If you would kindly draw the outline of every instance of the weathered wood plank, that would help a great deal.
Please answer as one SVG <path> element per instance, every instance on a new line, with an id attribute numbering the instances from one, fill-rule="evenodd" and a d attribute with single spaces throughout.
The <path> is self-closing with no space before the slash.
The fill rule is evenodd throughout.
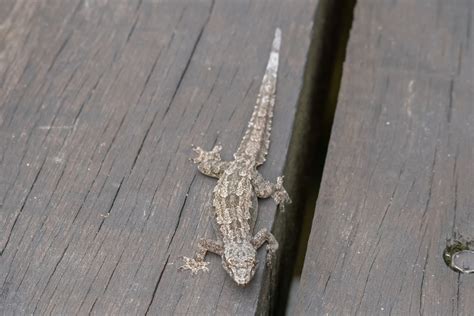
<path id="1" fill-rule="evenodd" d="M 474 202 L 472 191 L 474 184 L 474 119 L 473 96 L 474 87 L 472 25 L 473 1 L 392 1 L 358 0 L 356 7 L 331 139 L 298 296 L 297 314 L 328 314 L 469 315 L 473 312 L 474 279 L 469 275 L 458 275 L 446 267 L 442 255 L 446 240 L 455 231 L 472 236 L 474 224 L 472 213 Z"/>
<path id="2" fill-rule="evenodd" d="M 275 27 L 280 26 L 283 32 L 283 40 L 274 126 L 268 162 L 260 169 L 271 180 L 282 172 L 303 75 L 317 1 L 176 1 L 120 0 L 12 1 L 0 2 L 0 134 L 1 163 L 0 176 L 0 313 L 77 314 L 156 314 L 187 313 L 250 314 L 267 309 L 269 275 L 262 266 L 248 288 L 239 288 L 227 277 L 216 256 L 209 256 L 211 273 L 194 276 L 176 271 L 182 255 L 192 255 L 198 238 L 212 235 L 209 215 L 202 210 L 216 181 L 199 174 L 189 160 L 192 142 L 208 149 L 216 142 L 224 144 L 223 157 L 229 158 L 238 145 L 251 112 L 266 63 Z M 261 201 L 259 226 L 272 227 L 276 209 L 272 201 Z"/>

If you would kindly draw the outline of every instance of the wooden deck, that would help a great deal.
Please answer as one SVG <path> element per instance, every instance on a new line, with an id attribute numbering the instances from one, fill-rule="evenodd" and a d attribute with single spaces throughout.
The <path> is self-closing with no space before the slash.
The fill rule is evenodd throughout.
<path id="1" fill-rule="evenodd" d="M 236 0 L 50 0 L 46 1 L 8 0 L 0 1 L 0 314 L 107 315 L 243 315 L 284 314 L 287 287 L 295 260 L 297 234 L 305 217 L 302 212 L 316 197 L 316 187 L 321 185 L 296 302 L 289 306 L 290 314 L 304 315 L 333 314 L 418 314 L 469 315 L 474 309 L 474 277 L 451 272 L 442 260 L 446 240 L 456 232 L 473 236 L 474 181 L 473 24 L 474 7 L 471 1 L 394 1 L 358 0 L 346 55 L 341 87 L 322 183 L 317 177 L 321 168 L 312 160 L 323 152 L 318 147 L 330 130 L 330 90 L 338 86 L 336 71 L 345 43 L 337 38 L 341 4 L 331 0 L 268 1 Z M 188 159 L 192 156 L 191 143 L 210 149 L 215 143 L 223 144 L 223 157 L 230 159 L 242 136 L 254 105 L 276 26 L 283 31 L 277 98 L 269 157 L 260 170 L 270 180 L 286 171 L 286 184 L 294 202 L 287 212 L 279 215 L 272 200 L 261 200 L 257 227 L 272 228 L 281 245 L 273 271 L 261 264 L 253 281 L 245 288 L 237 287 L 222 268 L 220 258 L 209 254 L 210 272 L 196 276 L 176 270 L 182 263 L 180 257 L 194 254 L 198 238 L 214 236 L 206 205 L 216 180 L 202 176 Z M 265 251 L 259 251 L 259 261 L 264 262 Z"/>
<path id="2" fill-rule="evenodd" d="M 474 70 L 473 23 L 474 7 L 472 1 L 393 1 L 359 0 L 356 5 L 330 144 L 299 290 L 295 314 L 316 315 L 322 314 L 337 315 L 355 314 L 366 315 L 472 315 L 474 308 L 474 276 L 460 275 L 447 268 L 442 257 L 446 242 L 456 232 L 472 236 L 474 232 L 474 150 Z"/>
<path id="3" fill-rule="evenodd" d="M 217 142 L 223 144 L 223 156 L 229 159 L 239 143 L 251 114 L 269 54 L 275 28 L 281 27 L 283 34 L 277 101 L 269 160 L 261 169 L 266 178 L 273 179 L 283 171 L 311 38 L 316 0 L 299 1 L 296 5 L 285 1 L 156 1 L 146 0 L 126 1 L 58 0 L 44 1 L 12 1 L 0 2 L 0 146 L 1 150 L 0 189 L 0 314 L 162 314 L 252 314 L 267 311 L 272 293 L 277 287 L 272 278 L 278 271 L 267 271 L 262 264 L 253 282 L 246 288 L 238 288 L 223 270 L 217 256 L 209 255 L 211 273 L 196 276 L 176 270 L 182 263 L 180 256 L 194 254 L 198 238 L 213 235 L 209 215 L 204 208 L 216 181 L 202 176 L 190 161 L 192 143 L 209 149 Z M 261 201 L 259 227 L 273 227 L 276 209 L 272 201 Z M 260 251 L 261 263 L 265 254 Z"/>

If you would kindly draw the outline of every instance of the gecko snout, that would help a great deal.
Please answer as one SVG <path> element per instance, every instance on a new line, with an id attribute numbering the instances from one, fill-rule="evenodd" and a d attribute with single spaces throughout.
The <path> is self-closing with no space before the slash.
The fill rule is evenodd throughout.
<path id="1" fill-rule="evenodd" d="M 254 275 L 255 274 L 256 266 L 236 267 L 234 267 L 230 266 L 228 271 L 233 280 L 240 286 L 244 286 L 250 282 Z"/>
<path id="2" fill-rule="evenodd" d="M 224 253 L 223 260 L 223 266 L 224 268 L 232 278 L 239 286 L 243 286 L 249 283 L 253 277 L 255 273 L 257 265 L 256 255 L 256 251 L 250 243 L 244 243 L 234 244 L 229 245 Z"/>

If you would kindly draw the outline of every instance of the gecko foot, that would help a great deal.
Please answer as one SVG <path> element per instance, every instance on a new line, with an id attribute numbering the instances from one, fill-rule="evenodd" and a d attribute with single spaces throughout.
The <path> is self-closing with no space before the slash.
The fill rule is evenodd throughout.
<path id="1" fill-rule="evenodd" d="M 275 251 L 268 249 L 267 248 L 266 259 L 266 266 L 270 268 L 272 267 L 272 264 L 275 259 Z"/>
<path id="2" fill-rule="evenodd" d="M 198 163 L 210 161 L 221 161 L 220 152 L 222 150 L 222 146 L 218 145 L 217 145 L 210 151 L 205 151 L 200 147 L 193 147 L 193 152 L 197 153 L 197 157 L 196 157 L 191 160 L 195 163 Z"/>
<path id="3" fill-rule="evenodd" d="M 277 182 L 275 186 L 275 190 L 272 196 L 276 203 L 280 206 L 280 209 L 283 213 L 284 209 L 284 204 L 287 203 L 291 203 L 291 200 L 286 190 L 284 189 L 283 184 L 283 177 L 277 177 Z"/>
<path id="4" fill-rule="evenodd" d="M 184 263 L 184 265 L 179 268 L 180 271 L 189 270 L 190 270 L 193 275 L 197 274 L 200 270 L 205 271 L 203 272 L 207 272 L 210 270 L 206 267 L 209 263 L 210 262 L 202 261 L 197 261 L 193 258 L 183 257 Z"/>

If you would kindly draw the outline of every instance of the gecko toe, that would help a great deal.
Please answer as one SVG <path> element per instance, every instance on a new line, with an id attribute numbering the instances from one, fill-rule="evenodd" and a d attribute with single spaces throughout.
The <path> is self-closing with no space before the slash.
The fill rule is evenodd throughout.
<path id="1" fill-rule="evenodd" d="M 189 270 L 190 270 L 193 275 L 195 275 L 200 271 L 208 272 L 209 270 L 207 266 L 210 262 L 200 261 L 196 261 L 195 259 L 186 257 L 182 257 L 184 263 L 179 269 L 180 271 Z"/>

